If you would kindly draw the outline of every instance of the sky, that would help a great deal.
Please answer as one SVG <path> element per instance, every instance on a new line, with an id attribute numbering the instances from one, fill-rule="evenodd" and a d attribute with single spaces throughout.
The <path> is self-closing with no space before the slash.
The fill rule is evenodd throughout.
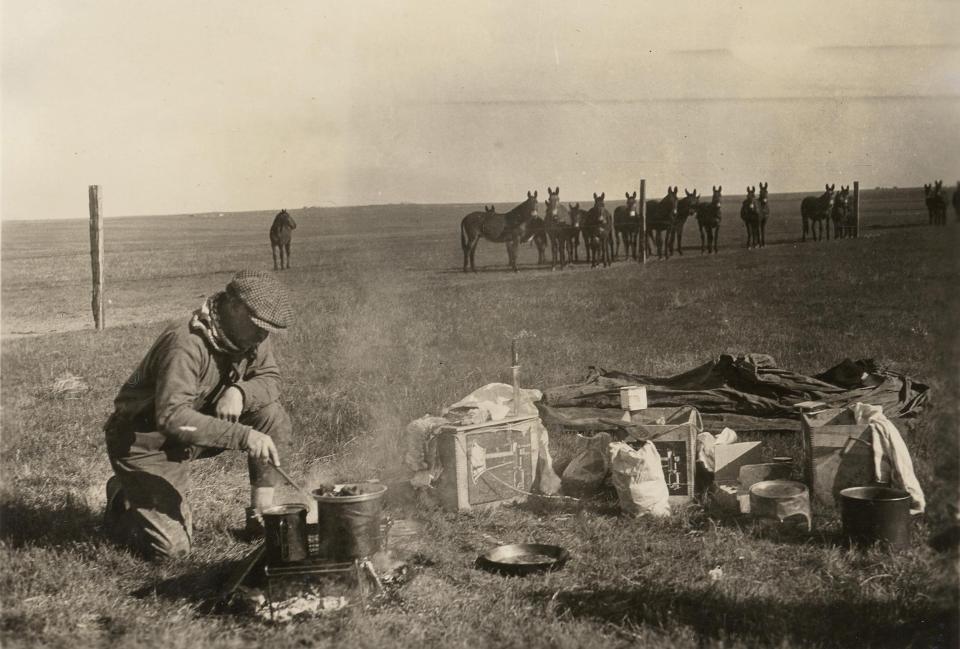
<path id="1" fill-rule="evenodd" d="M 88 218 L 87 186 L 100 184 L 105 216 L 211 212 L 387 203 L 465 203 L 520 202 L 530 190 L 561 186 L 561 200 L 583 200 L 597 191 L 618 198 L 645 179 L 650 197 L 672 185 L 705 191 L 717 184 L 731 195 L 764 181 L 773 193 L 822 189 L 825 183 L 916 187 L 939 178 L 952 185 L 960 179 L 960 4 L 951 0 L 669 1 L 363 1 L 1 0 L 0 27 L 0 218 Z"/>

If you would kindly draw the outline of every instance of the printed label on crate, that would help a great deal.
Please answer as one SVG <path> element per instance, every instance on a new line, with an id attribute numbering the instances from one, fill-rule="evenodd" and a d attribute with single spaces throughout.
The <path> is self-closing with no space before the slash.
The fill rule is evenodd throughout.
<path id="1" fill-rule="evenodd" d="M 691 482 L 688 474 L 687 459 L 687 443 L 683 441 L 662 441 L 658 440 L 655 444 L 659 453 L 664 476 L 667 484 L 669 495 L 674 496 L 681 496 L 688 495 L 688 486 Z"/>
<path id="2" fill-rule="evenodd" d="M 469 461 L 469 471 L 468 496 L 470 504 L 477 504 L 510 498 L 528 490 L 533 479 L 532 470 L 532 450 L 530 442 L 530 436 L 527 432 L 513 429 L 500 429 L 502 430 L 467 433 L 465 437 Z"/>

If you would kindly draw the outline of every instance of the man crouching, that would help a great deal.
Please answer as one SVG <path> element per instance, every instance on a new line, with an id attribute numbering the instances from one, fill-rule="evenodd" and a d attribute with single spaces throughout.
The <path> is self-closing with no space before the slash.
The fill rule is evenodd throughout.
<path id="1" fill-rule="evenodd" d="M 286 330 L 292 318 L 287 291 L 276 278 L 265 272 L 241 271 L 232 278 L 225 291 L 210 296 L 189 321 L 168 327 L 159 337 L 115 398 L 115 410 L 104 426 L 108 454 L 115 474 L 108 480 L 105 528 L 114 539 L 151 560 L 184 555 L 191 549 L 192 515 L 185 498 L 190 479 L 187 461 L 215 456 L 227 448 L 247 451 L 251 493 L 250 507 L 246 509 L 246 530 L 251 536 L 263 531 L 259 512 L 273 504 L 274 489 L 281 477 L 267 463 L 280 464 L 279 448 L 287 448 L 291 431 L 290 419 L 278 400 L 282 381 L 267 334 Z"/>

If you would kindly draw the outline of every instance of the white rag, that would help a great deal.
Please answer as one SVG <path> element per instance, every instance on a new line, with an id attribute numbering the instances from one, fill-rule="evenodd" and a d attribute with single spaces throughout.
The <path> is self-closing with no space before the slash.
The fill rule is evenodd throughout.
<path id="1" fill-rule="evenodd" d="M 884 415 L 882 407 L 857 402 L 851 406 L 857 424 L 868 424 L 871 428 L 875 478 L 878 482 L 887 483 L 903 488 L 911 497 L 911 514 L 923 513 L 925 506 L 925 498 L 914 472 L 912 461 L 907 447 L 895 425 Z"/>

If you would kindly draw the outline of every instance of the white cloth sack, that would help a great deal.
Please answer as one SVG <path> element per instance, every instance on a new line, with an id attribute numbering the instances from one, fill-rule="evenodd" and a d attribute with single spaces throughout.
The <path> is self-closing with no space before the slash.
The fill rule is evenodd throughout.
<path id="1" fill-rule="evenodd" d="M 659 517 L 670 515 L 669 494 L 662 467 L 659 454 L 653 442 L 648 441 L 637 450 L 622 441 L 609 444 L 611 478 L 618 495 L 621 511 L 626 514 L 636 516 L 647 514 Z"/>
<path id="2" fill-rule="evenodd" d="M 875 478 L 877 482 L 889 483 L 893 486 L 904 489 L 911 497 L 911 514 L 922 513 L 925 509 L 925 498 L 914 472 L 912 461 L 907 447 L 898 429 L 883 413 L 882 407 L 858 402 L 851 406 L 857 424 L 868 424 L 871 428 Z"/>

